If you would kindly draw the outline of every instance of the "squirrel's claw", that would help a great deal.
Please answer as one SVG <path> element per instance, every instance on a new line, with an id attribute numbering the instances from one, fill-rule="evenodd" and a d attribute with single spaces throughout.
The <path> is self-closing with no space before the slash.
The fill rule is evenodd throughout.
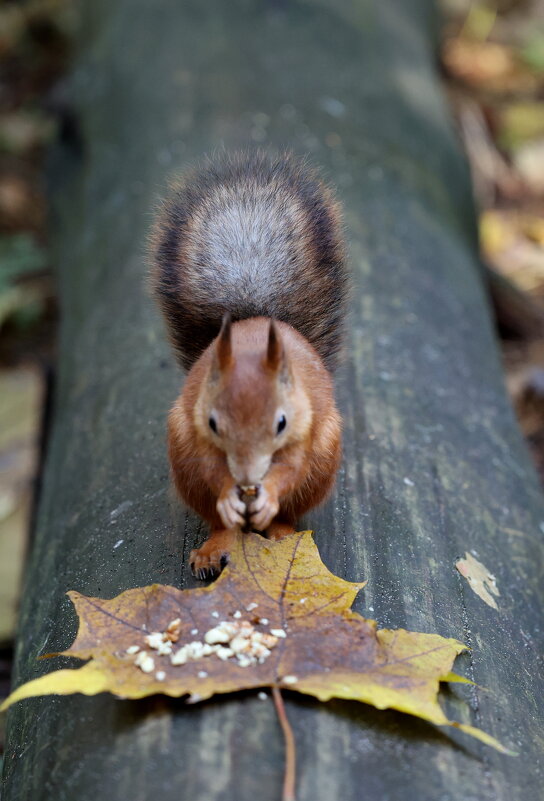
<path id="1" fill-rule="evenodd" d="M 228 561 L 229 551 L 236 535 L 236 530 L 217 530 L 213 531 L 209 539 L 202 544 L 200 548 L 192 550 L 189 557 L 189 562 L 192 574 L 196 578 L 200 580 L 212 580 L 218 576 Z"/>
<path id="2" fill-rule="evenodd" d="M 203 581 L 212 580 L 218 576 L 220 572 L 220 570 L 211 565 L 207 567 L 196 568 L 194 561 L 190 565 L 192 576 L 197 579 Z"/>

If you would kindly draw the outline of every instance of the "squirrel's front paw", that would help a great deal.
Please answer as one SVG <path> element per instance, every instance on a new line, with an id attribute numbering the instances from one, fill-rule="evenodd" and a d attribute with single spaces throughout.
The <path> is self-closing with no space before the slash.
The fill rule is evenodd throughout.
<path id="1" fill-rule="evenodd" d="M 238 488 L 235 486 L 220 495 L 216 505 L 217 511 L 226 529 L 234 528 L 235 526 L 244 524 L 245 520 L 244 516 L 246 511 L 246 506 L 239 497 Z"/>
<path id="2" fill-rule="evenodd" d="M 251 525 L 259 531 L 263 531 L 267 528 L 278 513 L 279 509 L 279 501 L 277 496 L 273 495 L 261 484 L 257 497 L 249 506 Z"/>

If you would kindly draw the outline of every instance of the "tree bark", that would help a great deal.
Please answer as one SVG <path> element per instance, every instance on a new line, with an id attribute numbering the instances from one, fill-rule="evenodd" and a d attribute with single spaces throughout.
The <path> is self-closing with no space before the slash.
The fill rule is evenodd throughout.
<path id="1" fill-rule="evenodd" d="M 171 176 L 211 150 L 259 145 L 308 153 L 337 186 L 344 205 L 355 287 L 346 362 L 338 377 L 338 395 L 345 420 L 344 461 L 332 499 L 300 523 L 312 529 L 326 565 L 349 580 L 369 579 L 354 608 L 380 624 L 462 638 L 471 648 L 456 668 L 477 683 L 444 693 L 450 716 L 480 726 L 520 754 L 512 759 L 454 733 L 450 735 L 401 714 L 344 702 L 321 704 L 289 694 L 285 705 L 298 742 L 298 801 L 381 799 L 396 801 L 526 801 L 541 792 L 542 684 L 538 682 L 543 497 L 506 395 L 479 266 L 468 173 L 454 136 L 435 67 L 434 1 L 425 0 L 306 0 L 302 2 L 241 0 L 87 0 L 71 90 L 79 122 L 79 149 L 59 148 L 51 166 L 55 182 L 55 243 L 63 317 L 53 430 L 22 609 L 17 654 L 17 684 L 53 668 L 36 657 L 69 646 L 77 626 L 66 590 L 109 598 L 127 588 L 158 582 L 193 587 L 186 556 L 203 537 L 201 522 L 170 498 L 164 421 L 181 383 L 158 313 L 145 292 L 145 245 L 152 207 Z M 277 801 L 282 786 L 283 744 L 273 705 L 249 693 L 192 706 L 160 698 L 133 703 L 109 697 L 53 697 L 21 702 L 9 714 L 3 801 L 148 801 Z M 454 567 L 468 549 L 495 574 L 500 592 L 497 611 L 484 604 Z"/>

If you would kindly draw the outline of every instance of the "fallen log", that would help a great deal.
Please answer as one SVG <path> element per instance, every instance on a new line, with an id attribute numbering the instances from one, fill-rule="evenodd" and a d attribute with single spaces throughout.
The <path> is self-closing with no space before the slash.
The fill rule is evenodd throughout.
<path id="1" fill-rule="evenodd" d="M 468 173 L 455 140 L 435 68 L 433 3 L 429 0 L 269 2 L 172 0 L 100 2 L 84 3 L 78 58 L 71 84 L 82 151 L 59 147 L 51 168 L 57 184 L 55 245 L 63 318 L 53 427 L 21 613 L 15 683 L 52 669 L 36 657 L 69 646 L 77 624 L 66 590 L 105 597 L 154 581 L 193 587 L 186 557 L 203 536 L 199 519 L 170 500 L 164 433 L 166 415 L 181 382 L 157 312 L 144 291 L 145 249 L 151 206 L 170 176 L 213 148 L 258 145 L 309 153 L 335 183 L 344 204 L 355 284 L 347 361 L 337 380 L 345 422 L 344 461 L 333 498 L 306 518 L 329 569 L 351 580 L 369 579 L 354 608 L 384 625 L 462 638 L 473 650 L 459 659 L 459 670 L 477 683 L 444 694 L 450 716 L 479 726 L 519 753 L 514 759 L 401 715 L 344 702 L 323 704 L 289 695 L 285 704 L 299 745 L 298 801 L 381 799 L 509 801 L 536 798 L 541 786 L 542 684 L 538 682 L 543 497 L 504 390 L 495 337 L 478 266 Z M 193 707 L 159 698 L 135 703 L 108 696 L 45 698 L 21 702 L 9 713 L 3 801 L 171 800 L 274 801 L 281 796 L 283 744 L 272 704 L 242 694 Z M 454 565 L 469 550 L 495 575 L 500 594 L 496 611 L 475 594 Z"/>

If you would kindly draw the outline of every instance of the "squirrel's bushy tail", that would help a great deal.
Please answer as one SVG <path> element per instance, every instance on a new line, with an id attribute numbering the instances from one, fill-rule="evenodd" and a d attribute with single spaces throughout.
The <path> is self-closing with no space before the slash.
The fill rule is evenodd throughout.
<path id="1" fill-rule="evenodd" d="M 289 323 L 311 342 L 330 369 L 335 367 L 341 347 L 348 289 L 348 280 L 338 204 L 331 192 L 314 171 L 290 155 L 273 157 L 261 151 L 218 157 L 185 177 L 173 190 L 160 211 L 152 240 L 152 279 L 153 289 L 167 321 L 171 338 L 182 365 L 189 369 L 219 331 L 224 312 L 230 312 L 234 321 L 257 316 L 271 317 Z"/>

